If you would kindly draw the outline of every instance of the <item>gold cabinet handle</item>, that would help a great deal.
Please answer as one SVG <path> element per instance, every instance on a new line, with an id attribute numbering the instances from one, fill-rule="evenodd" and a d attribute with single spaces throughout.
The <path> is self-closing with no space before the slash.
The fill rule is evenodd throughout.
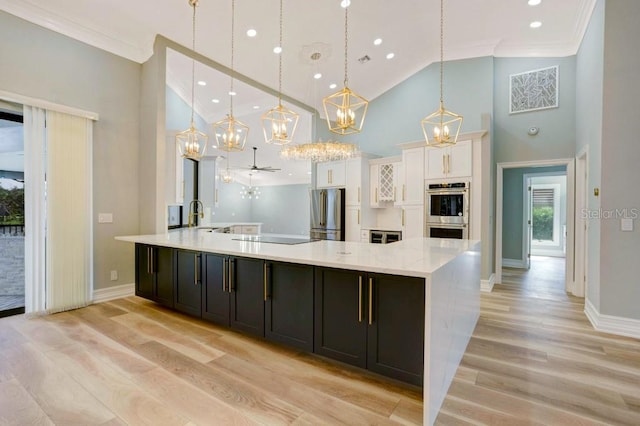
<path id="1" fill-rule="evenodd" d="M 226 292 L 227 290 L 227 275 L 228 271 L 227 266 L 227 258 L 223 258 L 223 274 L 222 287 L 223 292 Z"/>
<path id="2" fill-rule="evenodd" d="M 442 173 L 445 174 L 446 174 L 446 165 L 445 167 L 446 157 L 445 159 L 446 155 L 444 153 L 442 156 Z"/>
<path id="3" fill-rule="evenodd" d="M 369 319 L 368 324 L 372 326 L 373 320 L 373 279 L 371 276 L 369 279 Z"/>
<path id="4" fill-rule="evenodd" d="M 363 282 L 362 284 L 363 277 L 359 275 L 358 288 L 358 321 L 362 323 L 362 292 L 363 288 L 362 287 Z"/>
<path id="5" fill-rule="evenodd" d="M 328 173 L 328 183 L 331 184 L 332 184 L 332 171 L 330 168 L 327 173 Z"/>
<path id="6" fill-rule="evenodd" d="M 404 228 L 405 224 L 405 210 L 403 207 L 402 212 L 402 225 Z"/>
<path id="7" fill-rule="evenodd" d="M 230 259 L 229 262 L 229 272 L 228 285 L 228 289 L 229 293 L 232 293 L 234 289 L 233 288 L 233 268 L 235 261 L 232 259 Z"/>
<path id="8" fill-rule="evenodd" d="M 194 285 L 197 286 L 198 284 L 199 279 L 198 274 L 199 276 L 198 269 L 198 254 L 194 254 Z"/>
<path id="9" fill-rule="evenodd" d="M 360 225 L 360 209 L 358 209 L 357 212 L 357 224 Z"/>
<path id="10" fill-rule="evenodd" d="M 450 172 L 450 154 L 447 154 L 447 174 L 451 173 Z"/>
<path id="11" fill-rule="evenodd" d="M 375 203 L 379 202 L 378 201 L 378 189 L 379 188 L 375 187 L 375 191 L 374 195 Z"/>
<path id="12" fill-rule="evenodd" d="M 402 189 L 402 201 L 405 201 L 406 190 L 405 185 L 406 184 L 403 184 Z"/>
<path id="13" fill-rule="evenodd" d="M 267 300 L 267 264 L 265 261 L 263 264 L 263 282 L 264 298 L 265 303 Z"/>

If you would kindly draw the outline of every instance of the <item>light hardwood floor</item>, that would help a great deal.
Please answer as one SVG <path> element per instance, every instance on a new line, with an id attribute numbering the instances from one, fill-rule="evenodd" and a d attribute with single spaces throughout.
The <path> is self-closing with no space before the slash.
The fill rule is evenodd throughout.
<path id="1" fill-rule="evenodd" d="M 133 297 L 28 321 L 22 315 L 0 319 L 0 425 L 71 424 L 141 425 L 244 424 L 420 424 L 422 416 L 421 391 L 360 371 L 220 328 L 176 313 L 139 298 Z M 503 282 L 490 294 L 482 294 L 481 318 L 436 422 L 443 425 L 486 424 L 551 424 L 640 424 L 640 341 L 594 332 L 583 313 L 583 299 L 568 297 L 552 278 L 556 266 L 544 272 L 534 267 L 527 273 L 506 269 Z"/>

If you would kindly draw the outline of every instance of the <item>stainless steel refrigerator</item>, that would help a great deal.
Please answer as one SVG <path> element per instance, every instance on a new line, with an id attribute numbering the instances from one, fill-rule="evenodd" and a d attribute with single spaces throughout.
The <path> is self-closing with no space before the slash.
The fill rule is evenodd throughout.
<path id="1" fill-rule="evenodd" d="M 345 217 L 345 193 L 344 189 L 317 189 L 311 191 L 311 198 L 310 237 L 314 239 L 335 240 L 344 241 L 345 237 L 344 227 Z"/>

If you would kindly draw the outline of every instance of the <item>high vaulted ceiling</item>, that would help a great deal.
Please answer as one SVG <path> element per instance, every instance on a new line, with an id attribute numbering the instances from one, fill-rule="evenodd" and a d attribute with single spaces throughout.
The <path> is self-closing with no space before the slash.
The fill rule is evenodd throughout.
<path id="1" fill-rule="evenodd" d="M 529 6 L 527 0 L 445 0 L 445 60 L 451 60 L 492 55 L 502 57 L 565 56 L 576 54 L 596 0 L 542 0 L 539 5 Z M 349 47 L 348 51 L 349 87 L 370 101 L 426 66 L 439 60 L 440 4 L 438 0 L 352 0 L 349 9 Z M 158 1 L 154 0 L 0 0 L 0 9 L 42 26 L 135 61 L 142 63 L 150 57 L 155 35 L 160 34 L 187 47 L 192 43 L 192 9 L 187 0 Z M 321 98 L 342 88 L 344 77 L 344 11 L 339 0 L 284 0 L 284 23 L 282 92 L 321 111 Z M 272 50 L 278 43 L 280 2 L 276 0 L 236 0 L 234 65 L 237 72 L 277 90 L 278 86 L 278 56 Z M 200 0 L 197 10 L 196 51 L 226 66 L 231 64 L 231 0 Z M 205 86 L 196 86 L 196 110 L 209 122 L 220 119 L 228 104 L 228 78 L 212 78 Z M 255 105 L 263 112 L 277 104 L 274 98 L 253 91 L 254 98 L 244 98 L 240 86 L 234 102 L 237 107 L 236 115 L 256 113 Z M 185 101 L 190 90 L 190 68 L 178 60 L 168 70 L 169 84 Z M 271 156 L 267 147 L 262 157 L 275 167 L 281 166 L 275 154 Z M 533 21 L 541 21 L 541 27 L 533 30 L 529 25 Z M 247 29 L 256 29 L 256 37 L 247 37 Z M 312 53 L 321 53 L 319 60 L 311 60 Z M 220 104 L 212 105 L 212 99 L 221 99 Z M 376 38 L 383 40 L 379 45 L 373 45 Z M 323 74 L 319 80 L 312 77 L 317 73 Z M 366 56 L 370 59 L 362 63 L 358 60 Z M 240 164 L 246 164 L 250 154 Z M 331 82 L 338 88 L 330 89 Z M 389 52 L 395 55 L 387 60 Z"/>

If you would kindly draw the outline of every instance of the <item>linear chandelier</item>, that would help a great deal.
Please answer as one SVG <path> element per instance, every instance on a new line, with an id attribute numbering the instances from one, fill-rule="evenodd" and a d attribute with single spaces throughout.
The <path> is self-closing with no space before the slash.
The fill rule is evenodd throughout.
<path id="1" fill-rule="evenodd" d="M 453 112 L 449 111 L 444 108 L 443 95 L 443 83 L 444 51 L 443 47 L 444 31 L 444 0 L 441 0 L 440 29 L 440 98 L 439 107 L 437 110 L 421 120 L 421 124 L 427 145 L 437 147 L 444 147 L 454 145 L 457 141 L 459 133 L 463 120 L 462 116 Z"/>
<path id="2" fill-rule="evenodd" d="M 194 119 L 195 78 L 195 60 L 192 56 L 192 70 L 191 93 L 191 119 L 189 128 L 177 134 L 175 138 L 179 151 L 182 157 L 187 159 L 198 160 L 203 157 L 206 150 L 206 146 L 208 142 L 208 136 L 204 133 L 196 129 Z M 199 0 L 188 0 L 188 4 L 193 7 L 192 30 L 192 51 L 195 52 L 196 24 L 196 10 Z"/>
<path id="3" fill-rule="evenodd" d="M 266 144 L 285 145 L 292 141 L 297 125 L 299 117 L 297 113 L 287 108 L 282 105 L 282 71 L 283 39 L 283 0 L 280 0 L 279 27 L 279 52 L 278 99 L 278 105 L 268 111 L 261 117 L 264 135 Z"/>
<path id="4" fill-rule="evenodd" d="M 213 124 L 213 128 L 215 133 L 215 147 L 223 151 L 229 152 L 234 151 L 243 151 L 249 132 L 249 127 L 245 124 L 234 117 L 233 112 L 234 84 L 234 37 L 235 15 L 235 0 L 231 1 L 231 46 L 230 87 L 229 91 L 230 103 L 230 109 L 227 117 Z"/>

